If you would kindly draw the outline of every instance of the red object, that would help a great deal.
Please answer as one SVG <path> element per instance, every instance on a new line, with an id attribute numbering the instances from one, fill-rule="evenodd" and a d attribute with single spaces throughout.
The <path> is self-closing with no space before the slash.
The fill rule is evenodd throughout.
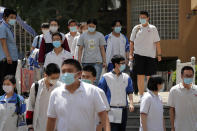
<path id="1" fill-rule="evenodd" d="M 39 63 L 44 63 L 46 53 L 45 55 L 45 49 L 46 49 L 45 45 L 45 41 L 44 38 L 43 38 L 40 46 L 38 60 Z M 66 37 L 63 43 L 63 47 L 66 51 L 70 52 L 70 50 Z"/>
<path id="2" fill-rule="evenodd" d="M 21 93 L 29 92 L 32 84 L 34 81 L 34 72 L 35 71 L 24 68 L 22 68 L 21 71 Z"/>
<path id="3" fill-rule="evenodd" d="M 26 114 L 26 119 L 33 119 L 33 111 L 27 111 Z"/>

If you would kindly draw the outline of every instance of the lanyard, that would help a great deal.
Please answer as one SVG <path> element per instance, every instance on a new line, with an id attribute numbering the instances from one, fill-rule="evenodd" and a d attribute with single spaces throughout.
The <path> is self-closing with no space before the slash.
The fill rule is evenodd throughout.
<path id="1" fill-rule="evenodd" d="M 6 23 L 5 22 L 3 19 L 3 24 L 9 29 L 12 34 L 12 35 L 14 39 L 14 32 L 11 27 L 8 27 L 10 26 Z"/>

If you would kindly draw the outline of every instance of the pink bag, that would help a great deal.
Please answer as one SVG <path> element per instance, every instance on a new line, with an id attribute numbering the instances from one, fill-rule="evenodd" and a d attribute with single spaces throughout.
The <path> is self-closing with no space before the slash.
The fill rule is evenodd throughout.
<path id="1" fill-rule="evenodd" d="M 34 72 L 35 71 L 31 70 L 25 68 L 22 68 L 21 71 L 21 93 L 22 93 L 28 92 L 29 94 L 30 90 L 31 86 L 34 81 Z"/>

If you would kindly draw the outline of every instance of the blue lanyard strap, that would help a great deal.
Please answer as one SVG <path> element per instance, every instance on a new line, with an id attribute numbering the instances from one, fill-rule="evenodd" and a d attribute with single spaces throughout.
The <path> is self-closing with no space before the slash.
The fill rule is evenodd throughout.
<path id="1" fill-rule="evenodd" d="M 14 38 L 14 32 L 12 28 L 6 23 L 5 22 L 3 19 L 3 24 L 10 30 Z"/>

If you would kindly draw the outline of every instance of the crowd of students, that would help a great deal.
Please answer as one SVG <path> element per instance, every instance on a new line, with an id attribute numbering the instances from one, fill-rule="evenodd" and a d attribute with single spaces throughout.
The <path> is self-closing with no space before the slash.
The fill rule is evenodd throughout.
<path id="1" fill-rule="evenodd" d="M 131 112 L 135 111 L 133 101 L 133 83 L 137 83 L 139 89 L 140 99 L 140 131 L 165 131 L 166 129 L 163 114 L 163 105 L 162 100 L 158 93 L 162 87 L 163 79 L 159 76 L 155 75 L 157 61 L 161 61 L 161 55 L 160 40 L 158 32 L 155 26 L 149 24 L 149 14 L 145 11 L 141 11 L 139 17 L 140 24 L 134 27 L 129 42 L 126 36 L 121 33 L 122 23 L 119 19 L 112 22 L 112 32 L 105 36 L 96 30 L 98 24 L 96 19 L 90 19 L 84 22 L 79 25 L 77 21 L 72 19 L 68 21 L 68 25 L 69 33 L 65 34 L 58 31 L 59 27 L 58 21 L 54 19 L 41 25 L 42 34 L 35 37 L 32 45 L 31 52 L 35 55 L 30 55 L 29 62 L 31 69 L 38 71 L 37 80 L 32 84 L 29 97 L 26 105 L 23 97 L 18 94 L 16 90 L 16 86 L 15 73 L 17 60 L 17 49 L 13 34 L 13 24 L 14 26 L 17 13 L 10 9 L 4 9 L 3 20 L 0 26 L 0 68 L 1 94 L 4 95 L 0 97 L 0 131 L 13 131 L 20 130 L 20 127 L 27 125 L 29 131 L 103 131 L 126 131 L 127 119 L 127 108 Z M 184 66 L 181 72 L 183 82 L 173 87 L 170 91 L 168 103 L 170 107 L 170 114 L 172 131 L 196 131 L 197 127 L 197 86 L 193 84 L 194 71 L 192 67 Z M 138 80 L 134 82 L 128 74 L 124 72 L 129 62 L 133 68 L 132 72 L 137 76 Z M 148 82 L 147 86 L 148 91 L 144 94 L 144 77 L 147 76 Z M 107 73 L 101 74 L 104 68 Z"/>

